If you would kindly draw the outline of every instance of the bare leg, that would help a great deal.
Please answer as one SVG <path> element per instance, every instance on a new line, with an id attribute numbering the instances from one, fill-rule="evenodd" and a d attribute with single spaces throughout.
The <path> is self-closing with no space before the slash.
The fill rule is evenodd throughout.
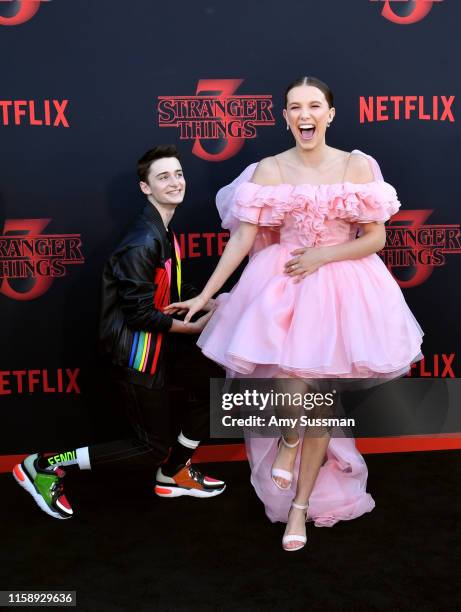
<path id="1" fill-rule="evenodd" d="M 303 440 L 297 486 L 297 490 L 294 500 L 297 504 L 303 505 L 307 504 L 312 491 L 321 466 L 324 460 L 330 437 L 329 433 L 325 430 L 323 432 L 319 430 L 315 433 L 318 437 L 309 436 L 309 431 Z M 289 514 L 285 535 L 305 535 L 305 515 L 304 511 L 292 507 Z M 286 543 L 285 548 L 297 548 L 303 542 L 299 541 L 294 541 Z"/>
<path id="2" fill-rule="evenodd" d="M 283 438 L 287 444 L 280 443 L 277 451 L 277 455 L 272 467 L 274 469 L 281 469 L 292 473 L 296 458 L 300 445 L 296 444 L 299 440 L 299 434 L 297 428 L 285 427 L 280 427 Z M 284 381 L 280 380 L 278 386 L 279 392 L 292 393 L 296 391 L 302 393 L 306 391 L 307 387 L 304 382 L 299 381 L 299 385 L 292 380 L 287 384 L 284 385 Z M 278 418 L 286 418 L 288 417 L 295 418 L 299 416 L 300 408 L 296 406 L 291 405 L 275 409 Z M 280 476 L 274 476 L 274 479 L 280 487 L 284 489 L 289 488 L 291 482 Z M 294 378 L 282 373 L 274 378 L 281 379 Z"/>

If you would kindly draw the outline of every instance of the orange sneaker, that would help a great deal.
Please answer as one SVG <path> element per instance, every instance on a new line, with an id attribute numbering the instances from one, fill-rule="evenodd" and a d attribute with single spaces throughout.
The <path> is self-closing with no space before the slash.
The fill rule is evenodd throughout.
<path id="1" fill-rule="evenodd" d="M 226 486 L 224 482 L 210 477 L 203 474 L 196 468 L 191 465 L 190 459 L 173 477 L 165 476 L 159 466 L 156 476 L 156 483 L 154 491 L 157 496 L 168 498 L 183 496 L 190 496 L 200 498 L 207 498 L 216 496 L 220 494 L 225 490 Z"/>

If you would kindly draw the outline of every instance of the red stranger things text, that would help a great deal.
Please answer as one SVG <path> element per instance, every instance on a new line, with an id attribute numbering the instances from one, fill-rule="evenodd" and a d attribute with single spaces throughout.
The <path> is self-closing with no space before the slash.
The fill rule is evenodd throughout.
<path id="1" fill-rule="evenodd" d="M 379 254 L 390 271 L 401 287 L 414 287 L 426 281 L 432 273 L 434 268 L 445 265 L 447 254 L 461 254 L 461 232 L 459 224 L 442 225 L 434 224 L 423 224 L 434 211 L 429 209 L 420 210 L 405 210 L 397 212 L 391 219 L 386 227 L 386 246 Z M 398 271 L 403 268 L 408 268 L 412 270 L 411 278 L 402 279 L 398 277 Z"/>
<path id="2" fill-rule="evenodd" d="M 428 225 L 423 227 L 414 229 L 403 227 L 389 227 L 386 231 L 387 236 L 386 247 L 382 255 L 385 262 L 392 267 L 420 264 L 435 266 L 441 266 L 446 264 L 445 253 L 461 253 L 460 225 Z"/>
<path id="3" fill-rule="evenodd" d="M 44 294 L 50 287 L 54 279 L 64 277 L 67 273 L 67 265 L 84 264 L 81 235 L 75 234 L 53 234 L 47 235 L 42 233 L 45 227 L 50 223 L 51 219 L 9 219 L 5 221 L 3 235 L 0 235 L 0 294 L 16 300 L 25 301 L 37 298 Z M 23 280 L 24 287 L 19 286 Z"/>
<path id="4" fill-rule="evenodd" d="M 84 262 L 81 250 L 82 244 L 80 237 L 76 236 L 57 235 L 50 237 L 40 237 L 14 238 L 4 237 L 0 238 L 0 278 L 11 278 L 46 277 L 56 278 L 65 276 L 66 272 L 65 266 L 71 264 L 80 264 Z"/>
<path id="5" fill-rule="evenodd" d="M 216 98 L 182 97 L 170 98 L 160 97 L 158 108 L 160 127 L 180 127 L 180 139 L 206 138 L 211 139 L 233 137 L 256 138 L 256 125 L 274 125 L 274 118 L 271 111 L 272 103 L 270 96 L 232 96 L 223 100 Z"/>
<path id="6" fill-rule="evenodd" d="M 251 139 L 257 136 L 256 126 L 271 126 L 276 123 L 272 113 L 272 95 L 247 95 L 234 93 L 244 81 L 241 79 L 202 79 L 198 82 L 195 95 L 185 96 L 159 96 L 157 106 L 159 127 L 175 127 L 179 129 L 180 139 L 194 139 L 193 154 L 208 161 L 223 161 L 238 153 L 247 139 Z M 221 142 L 225 145 L 214 153 L 205 149 L 202 143 L 210 140 L 216 144 Z"/>
<path id="7" fill-rule="evenodd" d="M 60 368 L 55 370 L 45 369 L 9 370 L 0 371 L 0 396 L 5 395 L 30 394 L 31 393 L 49 393 L 80 394 L 80 388 L 77 379 L 80 372 L 80 368 L 70 369 L 69 368 L 63 369 Z"/>

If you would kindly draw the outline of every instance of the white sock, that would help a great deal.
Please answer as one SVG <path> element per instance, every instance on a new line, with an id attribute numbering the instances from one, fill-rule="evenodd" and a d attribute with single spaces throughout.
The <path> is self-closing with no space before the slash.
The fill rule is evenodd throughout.
<path id="1" fill-rule="evenodd" d="M 91 468 L 89 453 L 88 447 L 83 447 L 76 449 L 77 462 L 80 470 L 90 470 Z"/>
<path id="2" fill-rule="evenodd" d="M 177 440 L 178 440 L 179 443 L 187 448 L 192 449 L 196 449 L 200 443 L 200 441 L 192 440 L 185 437 L 181 430 Z"/>

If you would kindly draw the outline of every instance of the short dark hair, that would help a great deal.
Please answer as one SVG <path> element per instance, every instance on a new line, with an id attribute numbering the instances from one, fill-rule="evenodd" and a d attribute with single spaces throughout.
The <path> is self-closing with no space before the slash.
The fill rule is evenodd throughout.
<path id="1" fill-rule="evenodd" d="M 180 162 L 180 155 L 175 145 L 171 144 L 161 144 L 146 152 L 137 162 L 137 173 L 140 181 L 146 182 L 147 180 L 151 164 L 158 159 L 169 157 L 176 157 Z"/>
<path id="2" fill-rule="evenodd" d="M 306 85 L 317 87 L 319 89 L 324 93 L 325 97 L 330 108 L 334 106 L 334 98 L 333 93 L 327 84 L 317 78 L 313 76 L 304 76 L 297 79 L 290 84 L 287 88 L 285 92 L 285 108 L 288 103 L 287 99 L 289 91 L 294 88 L 299 86 Z"/>

